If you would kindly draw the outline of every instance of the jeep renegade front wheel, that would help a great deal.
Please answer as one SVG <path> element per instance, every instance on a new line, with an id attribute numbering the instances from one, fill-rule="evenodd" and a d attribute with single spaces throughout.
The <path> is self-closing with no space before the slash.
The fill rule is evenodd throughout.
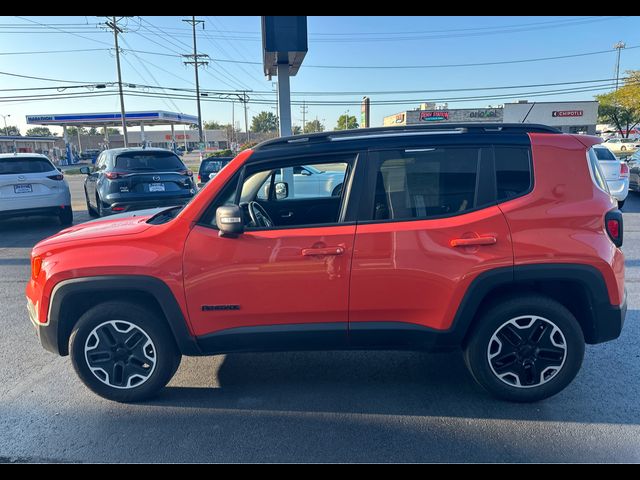
<path id="1" fill-rule="evenodd" d="M 472 375 L 479 384 L 491 393 L 506 400 L 521 402 L 533 402 L 552 396 L 564 389 L 575 377 L 582 364 L 585 343 L 581 328 L 572 313 L 559 303 L 547 297 L 534 295 L 512 298 L 488 310 L 475 325 L 465 349 L 465 360 Z"/>
<path id="2" fill-rule="evenodd" d="M 114 301 L 97 305 L 83 314 L 73 329 L 70 339 L 70 354 L 73 365 L 80 379 L 95 393 L 105 398 L 121 402 L 130 402 L 142 400 L 153 396 L 169 382 L 179 366 L 181 356 L 170 331 L 163 319 L 159 318 L 148 310 L 134 303 Z"/>

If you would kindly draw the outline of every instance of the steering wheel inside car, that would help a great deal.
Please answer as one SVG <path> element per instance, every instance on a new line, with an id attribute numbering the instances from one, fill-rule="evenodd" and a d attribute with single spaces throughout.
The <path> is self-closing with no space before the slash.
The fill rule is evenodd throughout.
<path id="1" fill-rule="evenodd" d="M 266 211 L 259 203 L 255 201 L 248 202 L 248 209 L 250 217 L 252 222 L 255 227 L 272 227 L 274 224 L 272 220 Z"/>

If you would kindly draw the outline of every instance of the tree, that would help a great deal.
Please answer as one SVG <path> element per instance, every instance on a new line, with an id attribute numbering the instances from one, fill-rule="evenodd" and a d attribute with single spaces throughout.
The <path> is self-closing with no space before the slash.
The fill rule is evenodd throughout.
<path id="1" fill-rule="evenodd" d="M 316 120 L 318 119 L 307 122 L 305 126 L 305 133 L 323 132 L 325 129 L 324 125 L 318 120 Z"/>
<path id="2" fill-rule="evenodd" d="M 50 130 L 48 127 L 35 127 L 26 131 L 26 136 L 54 136 L 54 135 Z"/>
<path id="3" fill-rule="evenodd" d="M 338 130 L 353 129 L 358 128 L 357 120 L 355 116 L 350 116 L 347 114 L 342 114 L 338 119 L 337 124 L 334 130 Z"/>
<path id="4" fill-rule="evenodd" d="M 598 112 L 600 121 L 614 124 L 619 132 L 624 138 L 628 138 L 630 132 L 640 121 L 640 71 L 627 71 L 627 77 L 624 85 L 615 91 L 600 95 L 596 95 L 596 98 L 599 102 L 599 108 Z"/>
<path id="5" fill-rule="evenodd" d="M 223 129 L 226 127 L 216 121 L 212 120 L 213 121 L 205 121 L 203 124 L 203 128 L 207 130 L 218 130 Z"/>
<path id="6" fill-rule="evenodd" d="M 254 132 L 270 132 L 278 130 L 278 118 L 275 114 L 265 111 L 261 111 L 258 115 L 254 116 L 252 120 L 251 131 Z"/>
<path id="7" fill-rule="evenodd" d="M 257 145 L 257 142 L 248 142 L 250 143 L 245 143 L 240 146 L 239 151 L 242 151 L 253 147 Z"/>
<path id="8" fill-rule="evenodd" d="M 302 128 L 299 126 L 296 125 L 292 127 L 292 135 L 298 135 L 302 133 Z"/>
<path id="9" fill-rule="evenodd" d="M 21 135 L 20 131 L 17 126 L 9 125 L 5 128 L 4 127 L 0 128 L 0 133 L 1 135 L 5 135 L 20 136 Z"/>
<path id="10" fill-rule="evenodd" d="M 111 127 L 107 127 L 107 133 L 110 135 L 120 135 L 121 133 L 119 129 Z"/>
<path id="11" fill-rule="evenodd" d="M 100 133 L 96 127 L 91 127 L 88 131 L 88 135 L 99 135 Z"/>
<path id="12" fill-rule="evenodd" d="M 74 137 L 78 135 L 78 130 L 80 131 L 80 135 L 87 135 L 87 130 L 83 127 L 77 127 L 71 126 L 66 128 L 67 134 L 69 137 L 74 136 Z"/>

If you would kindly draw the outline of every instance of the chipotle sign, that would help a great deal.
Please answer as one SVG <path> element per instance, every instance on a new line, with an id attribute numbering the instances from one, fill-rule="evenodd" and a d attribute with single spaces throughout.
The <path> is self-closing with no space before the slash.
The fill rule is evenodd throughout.
<path id="1" fill-rule="evenodd" d="M 579 117 L 583 116 L 583 110 L 565 110 L 563 111 L 553 111 L 552 113 L 552 117 Z"/>

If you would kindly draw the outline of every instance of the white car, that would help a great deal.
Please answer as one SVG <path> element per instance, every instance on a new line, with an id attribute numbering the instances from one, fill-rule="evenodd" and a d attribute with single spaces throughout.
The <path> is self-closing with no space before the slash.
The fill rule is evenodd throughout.
<path id="1" fill-rule="evenodd" d="M 640 149 L 640 143 L 638 140 L 631 138 L 623 138 L 613 137 L 608 139 L 602 144 L 610 150 L 615 154 L 622 153 L 632 153 L 639 149 Z"/>
<path id="2" fill-rule="evenodd" d="M 345 176 L 345 171 L 338 171 L 322 170 L 310 165 L 293 167 L 293 192 L 289 194 L 289 198 L 311 198 L 337 196 L 341 195 L 343 183 Z M 267 198 L 269 182 L 264 185 L 264 190 L 259 196 L 259 198 Z M 282 182 L 282 177 L 279 172 L 275 177 L 275 183 Z M 278 185 L 276 185 L 276 193 L 278 193 Z M 292 190 L 289 184 L 289 193 Z"/>
<path id="3" fill-rule="evenodd" d="M 607 182 L 608 187 L 611 194 L 618 202 L 619 209 L 623 206 L 629 191 L 629 167 L 626 162 L 620 160 L 607 148 L 601 145 L 595 145 L 593 149 L 596 154 L 599 164 Z"/>
<path id="4" fill-rule="evenodd" d="M 54 215 L 58 217 L 63 226 L 67 226 L 73 224 L 73 216 L 69 186 L 60 170 L 56 168 L 46 156 L 40 154 L 24 153 L 0 154 L 0 217 L 36 215 Z"/>

